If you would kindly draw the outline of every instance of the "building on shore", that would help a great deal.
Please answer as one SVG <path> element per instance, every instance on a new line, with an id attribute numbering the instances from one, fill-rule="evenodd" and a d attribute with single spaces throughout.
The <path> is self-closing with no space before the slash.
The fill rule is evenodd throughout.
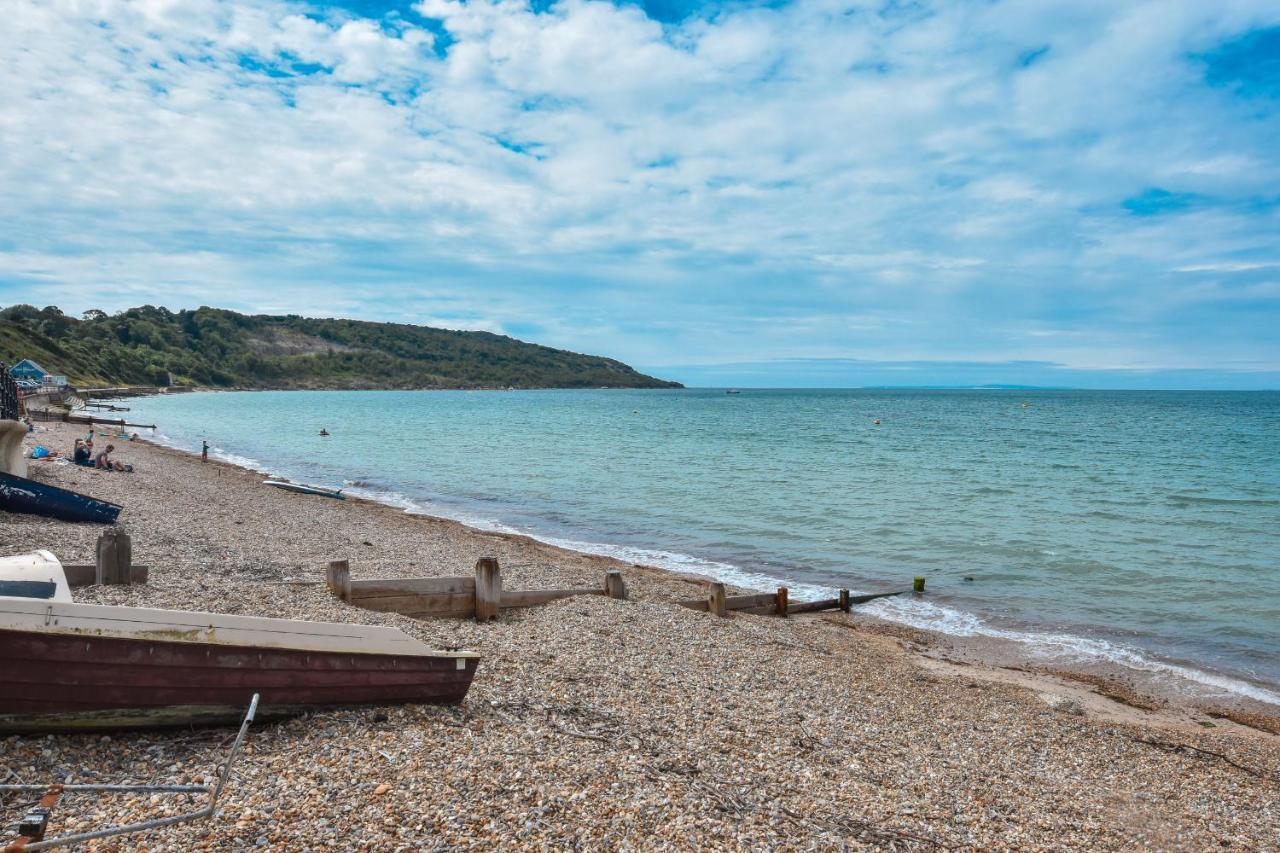
<path id="1" fill-rule="evenodd" d="M 60 388 L 68 385 L 66 376 L 52 374 L 30 359 L 23 359 L 9 369 L 10 374 L 22 390 L 33 390 L 43 388 Z"/>

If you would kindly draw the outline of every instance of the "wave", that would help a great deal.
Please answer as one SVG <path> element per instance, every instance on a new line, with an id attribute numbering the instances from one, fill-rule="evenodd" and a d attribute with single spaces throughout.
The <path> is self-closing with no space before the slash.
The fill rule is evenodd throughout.
<path id="1" fill-rule="evenodd" d="M 977 615 L 914 598 L 895 597 L 877 600 L 863 607 L 864 612 L 913 627 L 959 637 L 985 637 L 1021 643 L 1037 656 L 1051 659 L 1108 663 L 1145 673 L 1174 676 L 1196 684 L 1229 694 L 1280 706 L 1280 694 L 1249 682 L 1152 657 L 1134 648 L 1102 639 L 1062 633 L 1027 631 L 1001 628 L 988 624 Z"/>
<path id="2" fill-rule="evenodd" d="M 210 444 L 209 449 L 210 458 L 263 474 L 271 474 L 270 469 L 257 459 L 236 454 Z M 153 431 L 147 438 L 157 444 L 192 455 L 199 455 L 188 445 L 160 431 Z"/>
<path id="3" fill-rule="evenodd" d="M 1280 506 L 1280 499 L 1212 497 L 1208 496 L 1199 496 L 1180 494 L 1168 495 L 1168 500 L 1173 503 L 1233 506 L 1275 507 Z"/>

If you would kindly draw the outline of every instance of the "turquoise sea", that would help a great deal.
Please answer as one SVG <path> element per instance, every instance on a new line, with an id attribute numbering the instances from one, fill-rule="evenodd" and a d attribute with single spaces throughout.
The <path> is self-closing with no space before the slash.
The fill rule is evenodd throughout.
<path id="1" fill-rule="evenodd" d="M 705 574 L 766 590 L 784 582 L 797 598 L 837 588 L 871 591 L 907 587 L 915 574 L 928 576 L 928 595 L 884 600 L 870 607 L 886 618 L 962 636 L 989 636 L 1025 643 L 1029 654 L 1049 662 L 1104 661 L 1172 679 L 1190 678 L 1203 692 L 1280 702 L 1280 393 L 1039 391 L 689 389 L 662 391 L 363 392 L 247 392 L 179 395 L 132 400 L 130 419 L 158 425 L 159 440 L 195 452 L 206 438 L 218 456 L 298 481 L 336 486 L 413 511 L 452 517 L 478 526 L 527 533 L 560 545 Z"/>

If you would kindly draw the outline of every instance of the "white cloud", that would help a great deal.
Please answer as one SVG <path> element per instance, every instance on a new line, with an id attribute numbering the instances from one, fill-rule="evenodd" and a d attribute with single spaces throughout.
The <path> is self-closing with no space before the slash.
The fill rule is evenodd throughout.
<path id="1" fill-rule="evenodd" d="M 1262 324 L 1228 336 L 1206 321 L 1198 340 L 1188 337 L 1180 279 L 1273 266 L 1277 213 L 1247 201 L 1280 195 L 1273 105 L 1242 106 L 1229 92 L 1204 86 L 1199 55 L 1252 28 L 1280 23 L 1275 5 L 1261 2 L 1055 2 L 937 3 L 891 15 L 880 3 L 801 0 L 776 8 L 729 8 L 673 26 L 600 0 L 564 0 L 541 14 L 514 0 L 422 0 L 416 12 L 437 21 L 445 40 L 414 14 L 381 22 L 274 0 L 96 0 L 10 0 L 0 50 L 0 240 L 0 300 L 65 301 L 68 308 L 168 301 L 267 304 L 261 292 L 306 294 L 301 305 L 397 318 L 396 304 L 414 301 L 416 315 L 536 331 L 553 343 L 660 363 L 721 352 L 726 358 L 805 354 L 820 334 L 822 351 L 858 355 L 890 348 L 906 356 L 1034 357 L 1038 341 L 1068 342 L 1053 357 L 1082 361 L 1095 349 L 1156 362 L 1280 355 Z M 1153 186 L 1197 196 L 1213 209 L 1137 218 L 1120 206 Z M 795 332 L 763 338 L 747 323 L 716 326 L 739 310 Z M 880 329 L 799 321 L 815 315 L 879 317 Z M 1205 286 L 1196 308 L 1239 301 L 1239 295 Z M 459 315 L 420 301 L 465 294 L 470 306 Z M 1053 335 L 1001 333 L 1016 327 L 1054 329 Z M 1272 290 L 1251 281 L 1257 301 Z"/>

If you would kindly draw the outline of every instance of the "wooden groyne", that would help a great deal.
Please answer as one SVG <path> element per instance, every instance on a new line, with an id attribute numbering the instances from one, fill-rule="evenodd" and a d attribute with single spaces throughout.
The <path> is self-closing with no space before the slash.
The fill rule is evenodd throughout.
<path id="1" fill-rule="evenodd" d="M 911 590 L 903 590 L 854 596 L 846 589 L 840 589 L 837 597 L 809 602 L 790 602 L 788 587 L 779 587 L 773 593 L 755 593 L 731 596 L 725 595 L 725 584 L 708 580 L 706 584 L 706 595 L 701 598 L 683 600 L 677 603 L 690 609 L 710 612 L 718 616 L 725 617 L 733 613 L 785 616 L 827 610 L 840 610 L 848 613 L 851 607 L 880 598 L 901 595 Z M 923 582 L 918 590 L 923 592 Z"/>
<path id="2" fill-rule="evenodd" d="M 101 418 L 89 415 L 72 414 L 71 412 L 45 409 L 35 409 L 28 412 L 32 420 L 44 422 L 61 422 L 84 425 L 102 425 L 154 429 L 155 425 L 151 425 L 128 422 L 122 419 Z"/>
<path id="3" fill-rule="evenodd" d="M 474 576 L 352 580 L 347 560 L 330 561 L 326 574 L 326 584 L 331 593 L 349 603 L 362 608 L 385 612 L 393 612 L 418 618 L 447 617 L 464 618 L 475 617 L 479 622 L 498 618 L 502 609 L 530 607 L 577 595 L 601 595 L 616 599 L 627 599 L 628 593 L 620 571 L 607 571 L 601 586 L 591 587 L 530 590 L 504 590 L 498 561 L 494 558 L 482 558 L 476 563 Z"/>

